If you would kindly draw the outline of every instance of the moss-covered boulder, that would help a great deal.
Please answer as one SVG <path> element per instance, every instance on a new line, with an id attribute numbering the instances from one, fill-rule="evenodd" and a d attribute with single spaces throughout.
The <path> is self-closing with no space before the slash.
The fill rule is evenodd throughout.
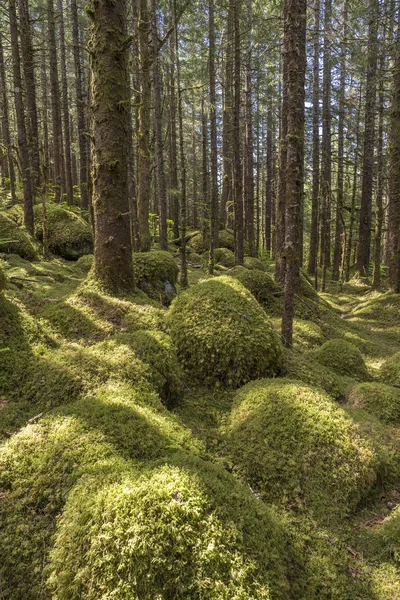
<path id="1" fill-rule="evenodd" d="M 76 267 L 84 273 L 88 273 L 91 268 L 93 263 L 93 258 L 94 258 L 92 254 L 88 254 L 83 256 L 82 256 L 77 260 Z"/>
<path id="2" fill-rule="evenodd" d="M 53 203 L 48 203 L 46 208 L 47 220 L 47 236 L 48 248 L 51 252 L 68 260 L 76 260 L 85 255 L 93 253 L 93 239 L 91 227 L 84 219 L 74 212 Z M 42 221 L 43 217 L 42 206 L 35 206 L 35 235 L 39 241 L 43 241 L 43 226 Z"/>
<path id="3" fill-rule="evenodd" d="M 175 299 L 169 311 L 168 318 L 172 338 L 177 348 L 178 357 L 190 377 L 203 384 L 210 385 L 218 382 L 231 388 L 235 388 L 252 379 L 265 376 L 273 376 L 278 373 L 281 365 L 282 352 L 280 340 L 264 311 L 245 287 L 232 277 L 221 276 L 213 279 L 204 280 L 189 289 Z"/>
<path id="4" fill-rule="evenodd" d="M 400 565 L 400 504 L 385 521 L 379 531 L 379 536 L 382 541 L 382 545 L 384 552 L 388 558 L 392 558 L 399 567 Z"/>
<path id="5" fill-rule="evenodd" d="M 174 259 L 170 253 L 166 251 L 151 251 L 149 252 L 138 252 L 133 255 L 135 274 L 135 280 L 138 287 L 150 297 L 159 301 L 165 305 L 169 305 L 172 300 L 177 294 L 176 287 L 179 269 Z"/>
<path id="6" fill-rule="evenodd" d="M 270 275 L 260 270 L 255 269 L 251 270 L 241 267 L 237 267 L 231 272 L 229 274 L 237 279 L 247 288 L 266 311 L 269 314 L 281 314 L 281 309 L 282 289 L 273 279 Z"/>
<path id="7" fill-rule="evenodd" d="M 229 230 L 220 230 L 218 236 L 218 244 L 219 248 L 225 248 L 231 250 L 233 253 L 235 248 L 234 243 L 234 236 L 233 231 Z M 190 247 L 194 249 L 197 253 L 201 253 L 205 252 L 208 248 L 208 243 L 204 240 L 203 233 L 199 232 L 190 238 L 189 243 Z M 248 243 L 244 241 L 244 251 L 248 253 Z"/>
<path id="8" fill-rule="evenodd" d="M 11 254 L 16 254 L 28 260 L 36 260 L 38 257 L 36 249 L 27 232 L 24 228 L 19 226 L 3 212 L 0 212 L 0 253 Z"/>
<path id="9" fill-rule="evenodd" d="M 165 598 L 201 600 L 219 600 L 235 598 L 246 600 L 277 598 L 283 600 L 289 592 L 285 563 L 287 559 L 284 533 L 272 511 L 256 501 L 231 478 L 218 469 L 201 461 L 179 459 L 169 464 L 149 467 L 138 473 L 127 472 L 101 478 L 85 477 L 71 494 L 58 526 L 54 547 L 50 553 L 49 577 L 48 584 L 52 598 L 76 600 L 81 598 L 103 600 L 111 597 L 150 600 Z"/>
<path id="10" fill-rule="evenodd" d="M 230 268 L 234 267 L 235 263 L 235 258 L 234 253 L 230 250 L 226 248 L 217 248 L 214 252 L 214 260 L 215 264 L 223 265 L 223 267 Z M 207 266 L 209 259 L 209 252 L 207 251 L 204 255 L 204 261 Z"/>
<path id="11" fill-rule="evenodd" d="M 348 403 L 352 406 L 364 409 L 374 415 L 384 423 L 391 424 L 400 425 L 400 389 L 386 384 L 369 382 L 356 385 L 351 387 L 348 394 Z"/>
<path id="12" fill-rule="evenodd" d="M 379 375 L 381 380 L 387 384 L 389 384 L 400 387 L 400 352 L 397 352 L 390 357 L 382 364 Z"/>
<path id="13" fill-rule="evenodd" d="M 310 353 L 313 360 L 330 369 L 339 375 L 345 375 L 361 381 L 369 379 L 369 375 L 363 358 L 360 350 L 350 343 L 342 339 L 331 339 L 326 342 L 320 347 Z"/>
<path id="14" fill-rule="evenodd" d="M 227 428 L 227 435 L 235 466 L 247 481 L 259 491 L 265 500 L 286 505 L 298 504 L 323 521 L 343 516 L 356 507 L 372 486 L 376 477 L 376 458 L 372 449 L 366 441 L 360 437 L 350 418 L 323 392 L 300 382 L 286 379 L 255 381 L 237 391 Z"/>
<path id="15" fill-rule="evenodd" d="M 265 266 L 260 259 L 256 258 L 257 257 L 246 256 L 244 259 L 244 265 L 247 269 L 252 270 L 256 270 L 265 271 Z"/>

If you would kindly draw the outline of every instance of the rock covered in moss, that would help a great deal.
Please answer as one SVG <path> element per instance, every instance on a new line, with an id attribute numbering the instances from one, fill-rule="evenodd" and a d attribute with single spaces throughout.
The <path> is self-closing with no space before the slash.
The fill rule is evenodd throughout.
<path id="1" fill-rule="evenodd" d="M 220 230 L 218 234 L 218 247 L 228 249 L 234 252 L 235 247 L 234 244 L 234 236 L 233 231 L 224 229 L 226 230 Z M 205 252 L 208 248 L 208 243 L 204 240 L 203 233 L 198 232 L 189 239 L 189 244 L 197 253 L 201 253 Z M 248 243 L 244 241 L 244 251 L 248 253 Z"/>
<path id="2" fill-rule="evenodd" d="M 138 252 L 133 255 L 134 264 L 135 280 L 138 287 L 150 297 L 159 301 L 168 306 L 177 293 L 176 286 L 179 269 L 174 259 L 170 253 L 166 251 L 151 251 L 149 252 Z"/>
<path id="3" fill-rule="evenodd" d="M 171 306 L 168 317 L 172 338 L 177 348 L 178 357 L 190 377 L 206 385 L 211 385 L 218 382 L 229 387 L 234 388 L 252 379 L 265 376 L 274 376 L 280 370 L 282 354 L 281 343 L 271 323 L 263 310 L 244 286 L 232 277 L 222 276 L 202 281 L 180 295 Z"/>
<path id="4" fill-rule="evenodd" d="M 387 359 L 383 364 L 380 370 L 380 379 L 384 382 L 396 386 L 400 386 L 400 352 L 397 352 Z"/>
<path id="5" fill-rule="evenodd" d="M 82 598 L 104 600 L 111 597 L 150 600 L 165 598 L 201 600 L 240 598 L 244 600 L 282 599 L 287 597 L 285 537 L 272 511 L 258 503 L 231 478 L 215 467 L 199 461 L 180 459 L 166 465 L 148 467 L 141 473 L 122 473 L 117 477 L 105 477 L 99 480 L 84 479 L 70 495 L 66 508 L 59 522 L 54 548 L 50 553 L 49 578 L 48 584 L 53 598 L 75 600 Z"/>
<path id="6" fill-rule="evenodd" d="M 244 265 L 247 269 L 252 270 L 256 270 L 265 271 L 265 266 L 260 259 L 250 256 L 246 256 L 244 259 Z"/>
<path id="7" fill-rule="evenodd" d="M 85 273 L 89 272 L 92 266 L 93 262 L 93 258 L 94 258 L 92 254 L 86 254 L 88 255 L 81 256 L 77 261 L 76 266 L 77 268 Z"/>
<path id="8" fill-rule="evenodd" d="M 396 425 L 400 424 L 400 389 L 392 386 L 381 383 L 376 383 L 368 382 L 355 385 L 349 390 L 348 397 L 349 404 L 355 407 L 364 409 L 374 415 L 384 423 L 391 423 Z"/>
<path id="9" fill-rule="evenodd" d="M 310 355 L 314 360 L 333 371 L 339 375 L 345 375 L 361 381 L 369 379 L 369 375 L 362 355 L 358 348 L 343 339 L 331 339 L 326 342 L 320 347 L 310 353 Z"/>
<path id="10" fill-rule="evenodd" d="M 223 265 L 223 267 L 230 268 L 234 267 L 235 263 L 235 258 L 234 253 L 230 250 L 226 248 L 216 248 L 214 252 L 214 260 L 215 264 Z M 207 251 L 204 255 L 204 261 L 207 266 L 209 259 L 209 252 Z"/>
<path id="11" fill-rule="evenodd" d="M 283 379 L 255 381 L 237 391 L 227 428 L 228 439 L 234 462 L 247 481 L 261 491 L 265 500 L 288 505 L 298 503 L 324 521 L 343 516 L 353 509 L 370 489 L 376 478 L 376 460 L 373 450 L 365 440 L 361 438 L 349 417 L 323 392 L 298 381 Z"/>
<path id="12" fill-rule="evenodd" d="M 392 558 L 399 567 L 400 565 L 400 505 L 395 508 L 395 509 L 391 515 L 384 522 L 379 531 L 379 536 L 382 541 L 382 546 L 386 556 Z"/>
<path id="13" fill-rule="evenodd" d="M 251 270 L 241 267 L 237 267 L 229 274 L 237 279 L 247 288 L 266 311 L 266 312 L 270 314 L 281 313 L 281 305 L 282 289 L 273 279 L 270 275 L 260 270 L 255 269 Z"/>
<path id="14" fill-rule="evenodd" d="M 68 260 L 76 260 L 83 256 L 93 252 L 93 237 L 91 227 L 84 219 L 74 212 L 66 209 L 54 203 L 48 203 L 46 207 L 47 223 L 47 236 L 48 248 L 51 252 Z M 43 217 L 42 206 L 36 206 L 34 210 L 35 216 L 35 235 L 41 241 L 43 241 L 43 225 L 42 221 Z"/>
<path id="15" fill-rule="evenodd" d="M 3 212 L 0 212 L 0 252 L 7 254 L 16 254 L 28 260 L 36 260 L 38 257 L 35 247 L 29 235 L 25 229 L 19 226 Z"/>

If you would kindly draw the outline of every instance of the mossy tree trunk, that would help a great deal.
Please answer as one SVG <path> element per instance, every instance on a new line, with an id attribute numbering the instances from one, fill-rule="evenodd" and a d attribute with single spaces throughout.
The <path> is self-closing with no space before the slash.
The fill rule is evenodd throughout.
<path id="1" fill-rule="evenodd" d="M 235 250 L 235 264 L 239 265 L 243 265 L 244 261 L 244 239 L 243 194 L 243 179 L 241 155 L 240 132 L 241 104 L 241 43 L 240 28 L 241 0 L 232 0 L 233 4 L 234 36 L 234 141 L 234 196 Z"/>
<path id="2" fill-rule="evenodd" d="M 228 217 L 227 206 L 232 203 L 233 197 L 233 150 L 234 146 L 233 139 L 233 5 L 231 1 L 228 6 L 227 23 L 227 38 L 225 54 L 225 66 L 223 114 L 222 135 L 223 169 L 223 179 L 220 208 L 220 219 L 226 228 L 228 225 Z"/>
<path id="3" fill-rule="evenodd" d="M 208 271 L 211 276 L 214 271 L 214 251 L 218 244 L 218 166 L 217 143 L 216 90 L 215 55 L 215 29 L 214 0 L 209 0 L 209 90 L 210 112 L 210 133 L 211 155 L 211 187 L 210 210 L 210 234 Z"/>
<path id="4" fill-rule="evenodd" d="M 286 60 L 284 63 L 282 73 L 283 84 L 280 121 L 280 136 L 279 159 L 279 178 L 276 217 L 275 255 L 275 280 L 280 283 L 284 283 L 285 269 L 284 242 L 285 240 L 285 209 L 286 187 L 286 165 L 287 151 L 286 147 L 287 125 L 287 69 Z"/>
<path id="5" fill-rule="evenodd" d="M 128 192 L 129 103 L 128 51 L 129 43 L 126 32 L 126 0 L 93 0 L 89 8 L 89 13 L 92 18 L 92 34 L 90 44 L 92 83 L 93 134 L 94 146 L 94 192 L 93 199 L 95 227 L 94 272 L 98 281 L 112 292 L 129 291 L 134 287 Z"/>
<path id="6" fill-rule="evenodd" d="M 2 116 L 2 132 L 4 144 L 6 147 L 8 167 L 8 176 L 9 176 L 11 199 L 14 204 L 17 201 L 15 185 L 15 171 L 12 152 L 10 128 L 8 94 L 7 81 L 4 60 L 3 41 L 0 33 L 0 112 Z"/>
<path id="7" fill-rule="evenodd" d="M 253 63 L 252 40 L 252 0 L 246 0 L 246 18 L 247 34 L 246 63 L 245 67 L 246 73 L 245 108 L 245 163 L 244 168 L 245 196 L 246 236 L 249 246 L 249 252 L 251 256 L 255 256 L 254 231 L 254 153 L 253 130 L 253 90 L 252 79 Z"/>
<path id="8" fill-rule="evenodd" d="M 286 164 L 285 241 L 284 253 L 286 262 L 285 275 L 282 326 L 281 332 L 284 344 L 288 347 L 292 347 L 294 306 L 294 298 L 299 286 L 299 282 L 301 247 L 300 226 L 301 218 L 301 206 L 303 189 L 304 153 L 304 110 L 305 88 L 306 52 L 306 0 L 285 0 L 284 11 L 284 59 L 286 63 L 287 109 Z"/>
<path id="9" fill-rule="evenodd" d="M 63 136 L 64 146 L 65 174 L 66 194 L 68 205 L 73 205 L 73 180 L 72 176 L 71 135 L 69 112 L 68 87 L 67 72 L 66 44 L 65 37 L 64 12 L 63 0 L 57 0 L 59 27 L 60 53 L 61 86 L 62 92 L 62 105 L 63 127 L 64 134 Z"/>

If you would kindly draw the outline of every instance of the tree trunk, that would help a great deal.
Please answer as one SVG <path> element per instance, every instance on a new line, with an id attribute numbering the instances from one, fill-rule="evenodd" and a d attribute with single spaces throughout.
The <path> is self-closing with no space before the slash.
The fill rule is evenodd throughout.
<path id="1" fill-rule="evenodd" d="M 243 265 L 244 261 L 244 236 L 243 219 L 242 174 L 240 132 L 241 98 L 241 57 L 240 34 L 240 24 L 241 0 L 232 0 L 233 4 L 234 28 L 234 202 L 235 264 L 239 265 Z"/>
<path id="2" fill-rule="evenodd" d="M 2 127 L 3 139 L 7 154 L 8 172 L 10 183 L 10 190 L 12 203 L 16 203 L 17 201 L 15 186 L 15 172 L 11 142 L 10 127 L 9 112 L 8 95 L 7 82 L 5 70 L 3 44 L 0 32 L 0 112 L 2 116 Z"/>
<path id="3" fill-rule="evenodd" d="M 233 106 L 234 102 L 233 95 L 233 46 L 234 42 L 233 23 L 233 16 L 234 12 L 233 5 L 233 1 L 229 3 L 227 18 L 227 39 L 225 57 L 225 81 L 224 94 L 222 135 L 223 139 L 222 143 L 223 161 L 223 180 L 220 209 L 220 218 L 225 227 L 228 227 L 228 206 L 232 204 L 233 198 L 233 151 L 234 147 L 233 130 Z"/>
<path id="4" fill-rule="evenodd" d="M 169 158 L 170 184 L 170 192 L 169 201 L 173 223 L 173 233 L 176 240 L 179 236 L 179 210 L 178 187 L 178 163 L 177 140 L 176 105 L 176 76 L 175 37 L 172 35 L 170 43 L 170 145 Z M 173 26 L 171 20 L 171 27 Z"/>
<path id="5" fill-rule="evenodd" d="M 126 0 L 97 0 L 92 6 L 90 14 L 93 21 L 90 46 L 91 54 L 94 150 L 94 193 L 95 241 L 94 264 L 95 276 L 99 282 L 112 292 L 131 291 L 134 286 L 131 237 L 130 232 L 128 190 L 128 168 L 127 161 L 129 142 L 129 98 L 128 49 L 126 27 Z"/>
<path id="6" fill-rule="evenodd" d="M 283 76 L 282 98 L 281 107 L 280 142 L 279 155 L 279 183 L 276 213 L 276 234 L 275 257 L 275 280 L 283 285 L 285 274 L 285 258 L 284 254 L 285 236 L 285 206 L 286 190 L 287 142 L 287 93 L 288 89 L 287 80 L 287 61 L 284 60 L 283 68 L 282 72 Z"/>
<path id="7" fill-rule="evenodd" d="M 246 18 L 248 31 L 247 36 L 246 69 L 246 89 L 245 96 L 246 100 L 245 113 L 245 141 L 246 145 L 245 152 L 245 196 L 246 236 L 249 246 L 249 254 L 254 257 L 254 161 L 253 154 L 254 150 L 253 145 L 252 84 L 252 9 L 252 0 L 246 0 L 247 12 Z"/>
<path id="8" fill-rule="evenodd" d="M 214 251 L 218 244 L 218 232 L 219 228 L 218 217 L 218 172 L 217 139 L 216 99 L 215 66 L 215 33 L 214 0 L 209 0 L 209 72 L 210 126 L 211 164 L 211 187 L 210 210 L 210 233 L 209 256 L 208 272 L 211 276 L 214 271 Z"/>
<path id="9" fill-rule="evenodd" d="M 287 348 L 292 346 L 294 308 L 294 298 L 299 286 L 300 262 L 300 235 L 301 203 L 303 187 L 304 153 L 304 110 L 305 88 L 306 52 L 306 0 L 285 0 L 284 11 L 284 59 L 286 63 L 287 107 L 286 182 L 285 241 L 285 258 L 286 264 L 284 290 L 282 325 L 281 333 L 284 344 Z"/>
<path id="10" fill-rule="evenodd" d="M 319 131 L 320 123 L 320 110 L 319 105 L 320 97 L 319 68 L 320 42 L 320 0 L 315 0 L 314 9 L 314 33 L 313 56 L 313 129 L 312 138 L 313 142 L 312 161 L 312 200 L 310 240 L 309 257 L 307 270 L 310 275 L 315 275 L 317 268 L 318 244 L 319 193 L 320 179 L 320 135 Z"/>

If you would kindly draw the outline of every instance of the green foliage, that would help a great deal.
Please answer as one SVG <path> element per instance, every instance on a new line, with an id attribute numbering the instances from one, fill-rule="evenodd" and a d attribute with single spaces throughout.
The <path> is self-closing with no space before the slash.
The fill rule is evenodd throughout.
<path id="1" fill-rule="evenodd" d="M 92 231 L 88 223 L 73 211 L 64 208 L 56 204 L 49 202 L 46 207 L 47 223 L 48 249 L 53 253 L 69 260 L 76 260 L 84 255 L 93 253 L 93 240 Z M 41 241 L 43 241 L 42 205 L 37 205 L 34 210 L 35 216 L 35 235 Z"/>
<path id="2" fill-rule="evenodd" d="M 227 432 L 234 463 L 243 477 L 259 490 L 266 501 L 289 505 L 297 503 L 324 522 L 339 518 L 353 510 L 374 484 L 376 476 L 377 459 L 370 445 L 360 436 L 349 417 L 323 392 L 297 381 L 277 379 L 254 381 L 236 392 L 234 405 L 227 426 Z"/>
<path id="3" fill-rule="evenodd" d="M 380 376 L 381 380 L 388 384 L 391 384 L 396 386 L 400 386 L 400 352 L 397 352 L 386 360 L 382 365 L 380 371 Z"/>
<path id="4" fill-rule="evenodd" d="M 333 339 L 327 341 L 320 347 L 310 353 L 312 359 L 327 367 L 339 375 L 346 375 L 362 381 L 370 378 L 361 353 L 354 345 L 342 339 Z"/>
<path id="5" fill-rule="evenodd" d="M 122 598 L 137 600 L 153 600 L 157 598 L 194 599 L 252 599 L 287 598 L 288 587 L 285 570 L 285 538 L 282 529 L 272 511 L 256 501 L 227 474 L 206 462 L 178 458 L 169 464 L 149 466 L 140 474 L 129 472 L 101 478 L 84 478 L 70 495 L 66 508 L 60 520 L 49 567 L 49 583 L 53 598 L 58 600 Z"/>
<path id="6" fill-rule="evenodd" d="M 279 314 L 281 311 L 281 301 L 280 297 L 282 293 L 281 287 L 277 284 L 276 284 L 271 276 L 264 272 L 259 270 L 248 270 L 247 268 L 237 267 L 229 274 L 239 280 L 253 295 L 259 303 L 265 309 L 268 314 Z"/>
<path id="7" fill-rule="evenodd" d="M 337 400 L 344 399 L 347 388 L 355 382 L 348 377 L 339 376 L 328 368 L 319 363 L 308 356 L 296 351 L 286 350 L 284 354 L 284 359 L 283 372 L 286 377 L 302 381 L 302 382 L 321 389 Z"/>
<path id="8" fill-rule="evenodd" d="M 362 383 L 350 388 L 348 395 L 348 400 L 349 404 L 355 407 L 362 408 L 374 415 L 384 423 L 400 425 L 400 389 L 392 386 L 380 383 Z"/>
<path id="9" fill-rule="evenodd" d="M 168 305 L 176 294 L 175 285 L 177 280 L 179 269 L 174 259 L 168 251 L 137 252 L 133 255 L 135 274 L 135 280 L 138 287 L 150 297 L 159 301 L 163 304 Z"/>
<path id="10" fill-rule="evenodd" d="M 30 260 L 34 260 L 38 258 L 36 249 L 27 232 L 24 228 L 20 227 L 4 212 L 0 212 L 0 252 L 7 254 L 16 254 L 23 258 Z"/>
<path id="11" fill-rule="evenodd" d="M 224 267 L 229 268 L 234 267 L 235 263 L 235 258 L 234 253 L 230 250 L 226 248 L 217 248 L 214 252 L 214 262 Z M 209 250 L 204 255 L 204 261 L 205 265 L 208 265 L 209 257 Z"/>
<path id="12" fill-rule="evenodd" d="M 264 376 L 274 376 L 280 369 L 282 352 L 280 341 L 271 323 L 263 310 L 242 284 L 231 277 L 222 276 L 212 279 L 204 280 L 184 292 L 173 302 L 168 315 L 172 338 L 177 347 L 178 357 L 190 377 L 206 385 L 218 383 L 234 388 L 252 379 Z"/>

